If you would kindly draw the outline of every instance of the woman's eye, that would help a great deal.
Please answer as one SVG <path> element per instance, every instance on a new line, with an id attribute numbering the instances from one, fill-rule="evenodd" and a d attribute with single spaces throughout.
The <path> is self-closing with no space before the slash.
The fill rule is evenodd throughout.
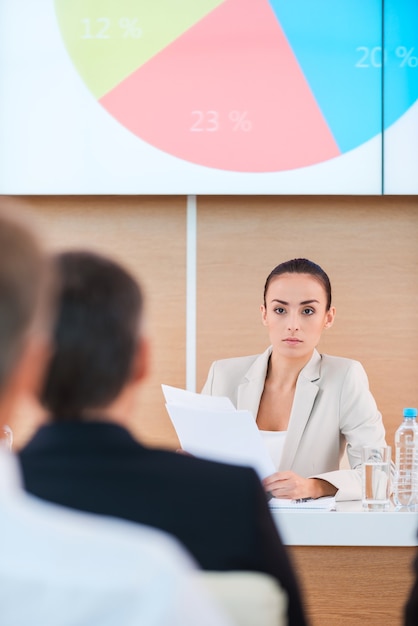
<path id="1" fill-rule="evenodd" d="M 312 315 L 314 312 L 315 311 L 311 308 L 307 308 L 303 309 L 303 314 L 306 315 Z"/>
<path id="2" fill-rule="evenodd" d="M 275 312 L 279 314 L 283 314 L 285 313 L 285 309 L 282 307 L 278 307 L 274 309 Z"/>

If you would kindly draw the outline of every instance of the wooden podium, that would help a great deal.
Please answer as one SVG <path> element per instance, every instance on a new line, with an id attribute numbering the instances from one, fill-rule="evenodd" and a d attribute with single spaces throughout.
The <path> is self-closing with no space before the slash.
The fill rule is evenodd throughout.
<path id="1" fill-rule="evenodd" d="M 311 626 L 362 626 L 403 625 L 403 609 L 413 581 L 412 563 L 415 555 L 418 526 L 418 513 L 406 511 L 364 512 L 360 502 L 344 502 L 337 505 L 337 511 L 280 509 L 271 511 L 294 563 L 302 587 Z"/>

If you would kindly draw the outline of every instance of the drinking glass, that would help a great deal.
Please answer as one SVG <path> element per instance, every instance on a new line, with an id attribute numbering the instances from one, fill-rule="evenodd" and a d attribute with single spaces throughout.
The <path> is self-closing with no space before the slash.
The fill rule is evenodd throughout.
<path id="1" fill-rule="evenodd" d="M 362 503 L 364 509 L 372 511 L 383 511 L 389 509 L 390 499 L 391 446 L 365 446 L 362 450 Z"/>

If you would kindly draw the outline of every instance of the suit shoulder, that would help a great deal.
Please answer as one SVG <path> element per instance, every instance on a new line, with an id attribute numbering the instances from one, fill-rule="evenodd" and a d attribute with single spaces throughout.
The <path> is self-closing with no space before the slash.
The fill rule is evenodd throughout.
<path id="1" fill-rule="evenodd" d="M 329 374 L 333 373 L 341 375 L 346 375 L 351 373 L 364 375 L 365 371 L 361 363 L 357 360 L 345 357 L 336 356 L 324 354 L 321 354 L 321 368 L 322 374 Z"/>
<path id="2" fill-rule="evenodd" d="M 347 369 L 351 367 L 355 367 L 362 366 L 360 362 L 354 359 L 349 358 L 345 357 L 331 355 L 325 354 L 321 354 L 321 360 L 323 364 L 332 367 Z"/>
<path id="3" fill-rule="evenodd" d="M 218 371 L 227 372 L 231 371 L 235 374 L 240 373 L 245 373 L 251 366 L 260 356 L 260 354 L 251 355 L 221 359 L 213 362 L 212 367 Z"/>

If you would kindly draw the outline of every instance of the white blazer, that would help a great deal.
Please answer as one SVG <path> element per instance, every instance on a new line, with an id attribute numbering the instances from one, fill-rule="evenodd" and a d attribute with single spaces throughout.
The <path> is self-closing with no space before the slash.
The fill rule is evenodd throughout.
<path id="1" fill-rule="evenodd" d="M 315 350 L 311 359 L 299 374 L 279 471 L 290 470 L 304 477 L 312 477 L 324 479 L 337 487 L 336 500 L 361 500 L 361 447 L 367 445 L 385 445 L 385 431 L 380 413 L 370 390 L 366 373 L 360 362 L 349 359 L 320 354 Z M 207 380 L 202 390 L 204 394 L 229 397 L 237 409 L 248 409 L 256 419 L 267 372 L 269 358 L 272 350 L 271 345 L 263 354 L 215 361 L 210 368 Z M 346 448 L 351 469 L 340 470 L 338 466 Z"/>

